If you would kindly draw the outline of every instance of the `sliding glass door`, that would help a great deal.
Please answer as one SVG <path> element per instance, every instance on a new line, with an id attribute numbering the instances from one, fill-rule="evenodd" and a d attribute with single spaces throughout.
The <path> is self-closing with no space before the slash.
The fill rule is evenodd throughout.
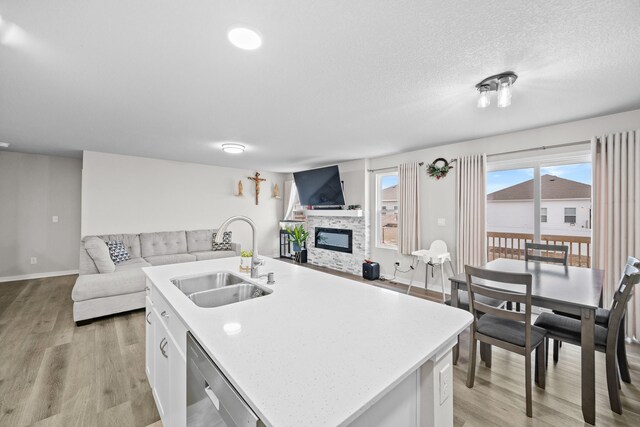
<path id="1" fill-rule="evenodd" d="M 569 264 L 579 266 L 590 266 L 591 248 L 591 164 L 587 154 L 560 157 L 504 161 L 489 163 L 487 178 L 487 260 L 502 258 L 524 259 L 525 242 L 540 242 L 550 244 L 561 244 L 569 247 Z"/>

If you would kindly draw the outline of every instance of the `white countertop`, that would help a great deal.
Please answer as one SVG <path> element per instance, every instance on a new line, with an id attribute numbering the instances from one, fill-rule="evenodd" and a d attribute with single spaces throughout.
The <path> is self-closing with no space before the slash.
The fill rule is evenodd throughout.
<path id="1" fill-rule="evenodd" d="M 224 270 L 238 272 L 239 257 L 222 259 L 144 268 L 146 274 L 176 311 L 199 342 L 265 424 L 279 426 L 335 426 L 348 424 L 429 359 L 449 348 L 457 335 L 471 323 L 472 315 L 465 311 L 273 259 L 267 259 L 260 273 L 275 272 L 276 285 L 266 285 L 274 290 L 272 294 L 255 299 L 216 308 L 201 308 L 196 306 L 169 281 L 174 277 Z M 267 283 L 265 277 L 257 283 Z"/>

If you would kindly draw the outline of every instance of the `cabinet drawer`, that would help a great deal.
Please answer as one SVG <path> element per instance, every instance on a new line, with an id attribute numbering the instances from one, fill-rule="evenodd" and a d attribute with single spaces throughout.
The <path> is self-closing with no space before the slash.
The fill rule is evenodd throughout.
<path id="1" fill-rule="evenodd" d="M 177 349 L 181 354 L 183 358 L 186 353 L 186 334 L 187 330 L 181 320 L 165 299 L 159 292 L 155 292 L 153 296 L 153 304 L 157 311 L 162 322 L 165 326 L 177 345 Z"/>

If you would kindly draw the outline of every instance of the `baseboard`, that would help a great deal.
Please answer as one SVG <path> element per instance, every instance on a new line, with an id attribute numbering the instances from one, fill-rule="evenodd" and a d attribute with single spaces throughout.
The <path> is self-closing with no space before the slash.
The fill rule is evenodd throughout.
<path id="1" fill-rule="evenodd" d="M 390 276 L 383 275 L 384 279 L 390 281 L 402 284 L 409 286 L 410 285 L 414 287 L 425 288 L 424 282 L 419 280 L 413 280 L 412 283 L 410 279 L 397 277 L 394 279 Z M 429 283 L 427 289 L 428 291 L 442 292 L 441 283 Z M 446 282 L 445 291 L 448 295 L 450 292 L 450 285 L 448 282 L 448 278 L 445 278 Z"/>
<path id="2" fill-rule="evenodd" d="M 424 288 L 424 282 L 417 280 L 412 280 L 398 277 L 394 278 L 393 278 L 392 274 L 391 276 L 385 275 L 381 275 L 385 280 L 394 282 L 406 285 L 412 285 L 410 286 L 420 287 Z"/>
<path id="3" fill-rule="evenodd" d="M 6 282 L 35 279 L 51 277 L 70 275 L 79 273 L 79 270 L 70 270 L 66 271 L 48 272 L 28 274 L 24 275 L 0 277 L 0 283 Z"/>

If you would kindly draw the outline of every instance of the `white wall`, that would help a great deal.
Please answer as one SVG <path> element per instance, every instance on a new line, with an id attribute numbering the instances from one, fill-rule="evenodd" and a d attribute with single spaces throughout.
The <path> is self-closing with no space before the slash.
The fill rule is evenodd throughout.
<path id="1" fill-rule="evenodd" d="M 82 236 L 109 233 L 128 233 L 215 228 L 227 218 L 233 215 L 246 215 L 256 222 L 259 235 L 259 253 L 268 256 L 278 256 L 278 222 L 283 216 L 283 199 L 273 199 L 273 185 L 277 183 L 282 193 L 284 180 L 284 174 L 261 172 L 261 177 L 268 179 L 261 184 L 260 203 L 256 207 L 254 199 L 254 184 L 246 178 L 254 175 L 255 170 L 238 169 L 85 151 L 83 160 L 82 181 Z M 235 223 L 228 228 L 233 232 L 233 241 L 241 243 L 244 250 L 251 247 L 251 235 L 249 225 L 242 223 Z M 243 181 L 245 197 L 236 197 L 238 180 Z"/>
<path id="2" fill-rule="evenodd" d="M 43 276 L 49 273 L 77 271 L 80 229 L 81 159 L 9 152 L 1 152 L 0 157 L 0 281 L 18 279 L 22 276 L 31 277 Z M 30 257 L 37 257 L 37 264 L 30 264 Z M 58 216 L 58 223 L 52 221 L 52 216 Z"/>
<path id="3" fill-rule="evenodd" d="M 628 112 L 540 128 L 435 147 L 389 156 L 371 159 L 369 166 L 373 169 L 393 167 L 403 163 L 421 161 L 426 163 L 440 157 L 450 159 L 458 156 L 481 153 L 494 154 L 515 150 L 590 140 L 592 136 L 640 128 L 640 109 Z M 428 247 L 433 240 L 440 239 L 444 240 L 455 259 L 455 170 L 449 176 L 438 181 L 428 177 L 424 171 L 421 175 L 421 241 L 423 247 Z M 381 272 L 386 276 L 392 276 L 395 261 L 400 259 L 402 268 L 406 270 L 411 262 L 411 257 L 399 256 L 395 250 L 374 247 L 372 249 L 372 259 L 381 263 Z M 375 200 L 375 173 L 369 176 L 371 200 Z M 424 282 L 424 268 L 422 264 L 414 277 L 420 282 Z M 445 218 L 446 226 L 438 226 L 437 222 L 438 218 Z M 399 274 L 399 278 L 408 280 L 411 274 Z M 371 224 L 375 224 L 373 210 L 370 210 Z M 490 121 L 490 109 L 486 117 Z"/>

